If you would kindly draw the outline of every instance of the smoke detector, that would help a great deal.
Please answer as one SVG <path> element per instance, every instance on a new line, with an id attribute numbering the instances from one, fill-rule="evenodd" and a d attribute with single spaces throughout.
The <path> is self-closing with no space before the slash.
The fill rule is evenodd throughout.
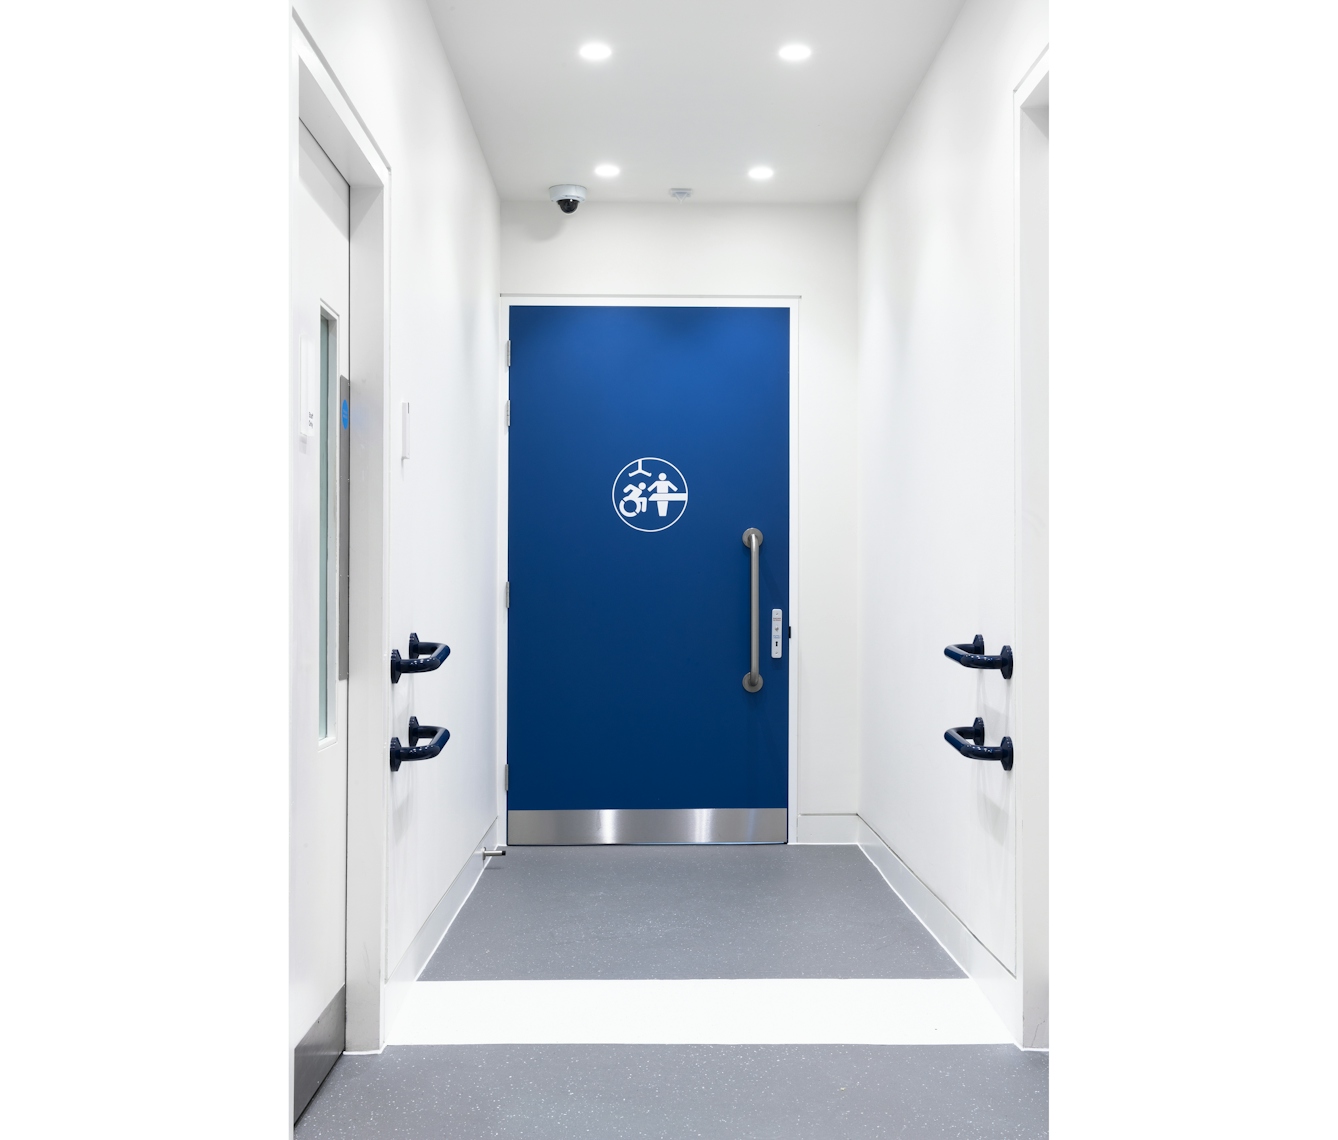
<path id="1" fill-rule="evenodd" d="M 680 202 L 685 201 L 691 197 L 693 193 L 692 188 L 672 188 L 668 191 L 671 197 Z"/>

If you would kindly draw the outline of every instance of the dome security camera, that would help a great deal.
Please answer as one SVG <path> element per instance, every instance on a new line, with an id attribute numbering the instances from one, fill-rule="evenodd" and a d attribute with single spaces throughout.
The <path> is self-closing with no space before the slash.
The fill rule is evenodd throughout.
<path id="1" fill-rule="evenodd" d="M 550 200 L 555 201 L 563 212 L 569 214 L 575 212 L 578 206 L 586 197 L 586 188 L 580 185 L 572 184 L 558 184 L 549 187 Z"/>

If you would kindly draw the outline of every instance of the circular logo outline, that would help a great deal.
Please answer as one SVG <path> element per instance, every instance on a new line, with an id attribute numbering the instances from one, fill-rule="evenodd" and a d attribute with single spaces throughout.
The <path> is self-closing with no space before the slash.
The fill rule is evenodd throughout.
<path id="1" fill-rule="evenodd" d="M 687 481 L 680 468 L 669 460 L 655 456 L 646 456 L 623 466 L 615 478 L 611 493 L 611 498 L 615 513 L 623 523 L 632 529 L 642 533 L 658 533 L 670 528 L 684 516 L 688 502 L 688 486 Z M 620 504 L 628 500 L 619 498 L 620 484 L 628 477 L 625 473 L 634 466 L 640 467 L 648 462 L 662 465 L 672 470 L 681 481 L 682 509 L 672 520 L 659 527 L 647 528 L 634 525 L 630 517 L 622 511 Z"/>

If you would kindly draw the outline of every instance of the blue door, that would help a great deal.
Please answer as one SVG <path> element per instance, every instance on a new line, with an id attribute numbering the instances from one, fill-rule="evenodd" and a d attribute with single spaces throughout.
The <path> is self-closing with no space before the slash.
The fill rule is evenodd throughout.
<path id="1" fill-rule="evenodd" d="M 789 310 L 784 308 L 572 306 L 515 306 L 510 309 L 508 839 L 510 843 L 783 842 L 787 839 L 789 596 Z M 753 638 L 753 560 L 757 563 L 757 635 Z M 744 534 L 751 529 L 761 534 L 755 551 Z"/>

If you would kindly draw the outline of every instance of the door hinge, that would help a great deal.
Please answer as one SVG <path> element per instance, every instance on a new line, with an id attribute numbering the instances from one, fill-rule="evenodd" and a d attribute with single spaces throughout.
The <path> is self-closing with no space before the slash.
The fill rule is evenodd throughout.
<path id="1" fill-rule="evenodd" d="M 505 608 L 510 609 L 510 601 L 511 585 L 508 580 L 505 584 Z"/>
<path id="2" fill-rule="evenodd" d="M 504 764 L 504 791 L 509 791 L 509 764 Z"/>
<path id="3" fill-rule="evenodd" d="M 506 344 L 506 364 L 508 368 L 511 366 L 511 342 L 509 338 Z"/>
<path id="4" fill-rule="evenodd" d="M 508 399 L 505 406 L 505 421 L 508 428 L 511 426 L 511 401 Z"/>

